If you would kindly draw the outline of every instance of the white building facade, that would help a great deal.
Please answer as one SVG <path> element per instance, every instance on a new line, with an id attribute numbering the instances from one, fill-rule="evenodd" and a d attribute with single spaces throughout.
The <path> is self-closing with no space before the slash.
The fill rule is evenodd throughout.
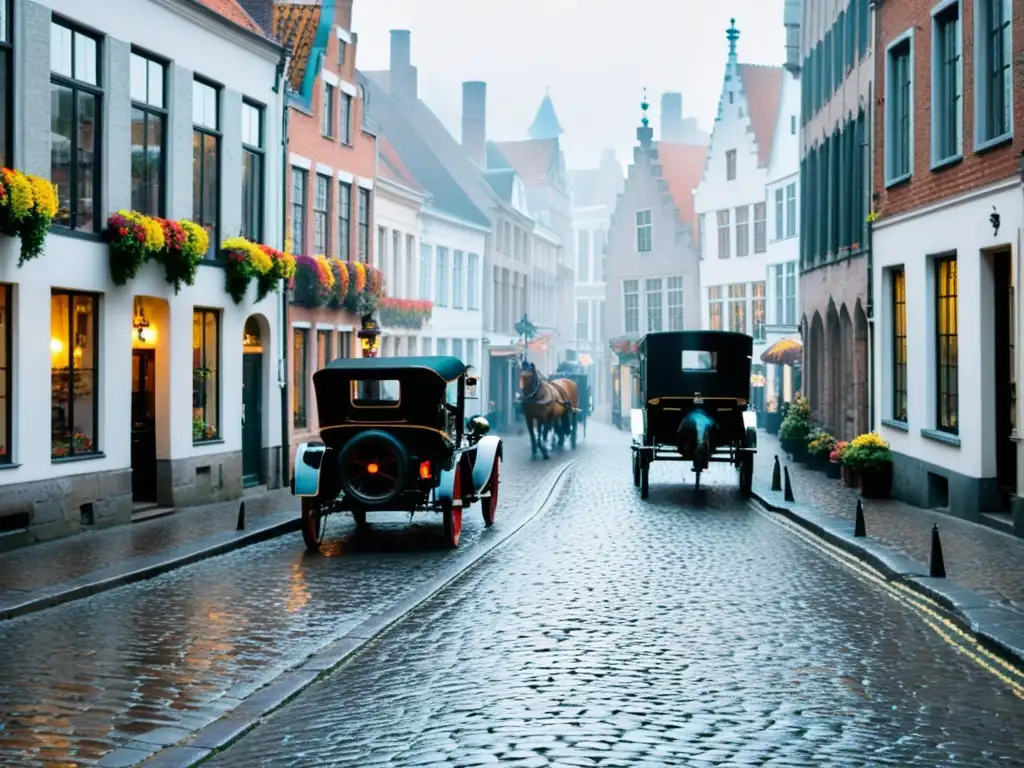
<path id="1" fill-rule="evenodd" d="M 14 21 L 5 73 L 15 72 L 3 108 L 12 139 L 4 164 L 58 183 L 60 209 L 40 256 L 17 268 L 17 241 L 1 238 L 0 289 L 6 338 L 0 368 L 6 377 L 0 505 L 3 529 L 16 532 L 21 543 L 67 535 L 83 528 L 130 522 L 134 509 L 150 505 L 181 507 L 240 497 L 244 478 L 273 488 L 282 485 L 282 299 L 275 292 L 256 303 L 253 285 L 239 304 L 227 294 L 219 243 L 242 232 L 254 242 L 281 248 L 281 147 L 283 50 L 258 31 L 232 22 L 201 5 L 181 0 L 138 0 L 128 16 L 119 0 L 49 0 L 46 4 L 13 0 L 3 18 Z M 194 282 L 175 292 L 158 263 L 147 263 L 122 287 L 112 282 L 108 246 L 101 238 L 109 213 L 136 208 L 152 216 L 196 221 L 210 231 L 210 257 L 200 264 Z M 193 161 L 193 142 L 203 145 L 205 161 Z M 44 307 L 49 307 L 50 323 L 39 322 Z"/>
<path id="2" fill-rule="evenodd" d="M 605 320 L 605 246 L 607 242 L 612 210 L 608 206 L 598 205 L 573 208 L 573 229 L 576 242 L 575 293 L 575 348 L 581 361 L 592 373 L 590 377 L 595 410 L 607 418 L 605 411 L 609 403 L 609 378 L 606 373 L 612 363 Z"/>
<path id="3" fill-rule="evenodd" d="M 797 123 L 800 110 L 801 88 L 799 75 L 787 70 L 783 76 L 783 89 L 766 184 L 768 247 L 765 261 L 767 266 L 765 344 L 769 347 L 784 338 L 800 340 L 799 285 L 799 142 Z M 765 365 L 765 381 L 766 405 L 770 411 L 792 400 L 801 383 L 792 366 Z"/>
<path id="4" fill-rule="evenodd" d="M 433 314 L 420 332 L 420 355 L 454 355 L 476 369 L 485 388 L 485 375 L 481 361 L 484 320 L 482 300 L 484 286 L 483 261 L 489 230 L 426 205 L 419 218 L 418 298 L 433 301 Z"/>
<path id="5" fill-rule="evenodd" d="M 528 316 L 538 330 L 538 336 L 530 345 L 529 358 L 544 373 L 553 374 L 561 358 L 560 351 L 572 347 L 572 339 L 560 324 L 566 304 L 564 297 L 560 293 L 565 287 L 559 280 L 560 269 L 563 265 L 563 248 L 561 240 L 554 231 L 537 222 L 532 235 L 532 244 L 529 254 L 529 277 L 526 309 Z"/>

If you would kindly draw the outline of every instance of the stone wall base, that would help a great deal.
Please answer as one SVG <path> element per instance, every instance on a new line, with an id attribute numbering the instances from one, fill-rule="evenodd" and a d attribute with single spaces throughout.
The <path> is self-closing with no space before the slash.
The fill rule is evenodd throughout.
<path id="1" fill-rule="evenodd" d="M 243 489 L 242 457 L 241 450 L 222 453 L 177 459 L 157 460 L 157 498 L 159 504 L 177 508 L 220 502 L 240 497 Z"/>
<path id="2" fill-rule="evenodd" d="M 946 512 L 953 516 L 978 523 L 981 513 L 999 510 L 1001 506 L 1001 496 L 996 478 L 979 478 L 966 476 L 952 470 L 909 456 L 893 451 L 893 498 L 914 506 Z"/>
<path id="3" fill-rule="evenodd" d="M 262 448 L 263 483 L 269 491 L 283 487 L 282 478 L 282 446 L 272 446 Z"/>
<path id="4" fill-rule="evenodd" d="M 131 522 L 132 505 L 131 470 L 127 468 L 117 470 L 69 476 L 4 486 L 0 495 L 0 551 L 75 534 L 86 528 L 103 528 Z"/>

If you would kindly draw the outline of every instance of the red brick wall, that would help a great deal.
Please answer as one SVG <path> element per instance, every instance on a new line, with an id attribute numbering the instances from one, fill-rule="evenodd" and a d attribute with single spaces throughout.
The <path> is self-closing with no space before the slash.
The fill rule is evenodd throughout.
<path id="1" fill-rule="evenodd" d="M 974 153 L 974 2 L 961 2 L 963 89 L 963 160 L 959 164 L 931 172 L 931 89 L 932 33 L 931 9 L 935 0 L 890 0 L 876 5 L 878 37 L 875 49 L 876 87 L 874 184 L 879 196 L 872 207 L 879 218 L 894 215 L 1016 175 L 1018 157 L 1024 144 L 1024 99 L 1021 95 L 1024 73 L 1017 61 L 1024 32 L 1024 3 L 1013 3 L 1013 36 L 1014 46 L 1013 79 L 1015 136 L 1012 142 L 980 154 Z M 914 108 L 913 163 L 911 180 L 885 190 L 884 138 L 886 46 L 912 27 L 914 28 L 913 95 Z"/>

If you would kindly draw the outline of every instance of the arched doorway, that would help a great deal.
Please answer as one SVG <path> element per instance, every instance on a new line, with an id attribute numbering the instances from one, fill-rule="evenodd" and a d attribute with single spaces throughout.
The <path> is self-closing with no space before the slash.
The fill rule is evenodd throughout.
<path id="1" fill-rule="evenodd" d="M 824 405 L 825 341 L 824 325 L 820 313 L 816 311 L 812 318 L 810 334 L 810 352 L 808 393 L 812 409 L 819 419 L 825 415 Z"/>
<path id="2" fill-rule="evenodd" d="M 245 487 L 260 485 L 263 481 L 262 438 L 263 416 L 263 336 L 260 323 L 256 316 L 250 316 L 246 321 L 243 333 L 243 399 L 242 448 L 243 482 Z"/>
<path id="3" fill-rule="evenodd" d="M 855 385 L 856 389 L 855 408 L 856 415 L 855 422 L 855 433 L 860 434 L 866 433 L 873 426 L 869 424 L 869 405 L 868 396 L 869 390 L 868 339 L 868 330 L 866 314 L 859 299 L 855 304 L 854 323 L 855 353 Z"/>
<path id="4" fill-rule="evenodd" d="M 832 434 L 837 436 L 841 434 L 842 424 L 841 414 L 842 410 L 840 381 L 842 374 L 841 366 L 842 356 L 842 347 L 840 321 L 838 311 L 834 303 L 830 299 L 826 320 L 826 373 L 824 385 L 824 402 L 826 417 L 826 427 Z"/>

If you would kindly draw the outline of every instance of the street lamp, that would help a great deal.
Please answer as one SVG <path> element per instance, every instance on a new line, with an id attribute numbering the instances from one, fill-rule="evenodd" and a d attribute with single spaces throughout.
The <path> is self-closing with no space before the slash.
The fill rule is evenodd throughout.
<path id="1" fill-rule="evenodd" d="M 531 340 L 536 337 L 536 328 L 533 323 L 529 320 L 528 315 L 524 313 L 523 317 L 513 326 L 518 335 L 523 337 L 524 345 L 528 345 Z"/>
<path id="2" fill-rule="evenodd" d="M 372 318 L 372 312 L 361 317 L 361 329 L 356 333 L 357 337 L 360 341 L 362 354 L 363 357 L 376 357 L 379 351 L 381 332 L 376 321 Z"/>

